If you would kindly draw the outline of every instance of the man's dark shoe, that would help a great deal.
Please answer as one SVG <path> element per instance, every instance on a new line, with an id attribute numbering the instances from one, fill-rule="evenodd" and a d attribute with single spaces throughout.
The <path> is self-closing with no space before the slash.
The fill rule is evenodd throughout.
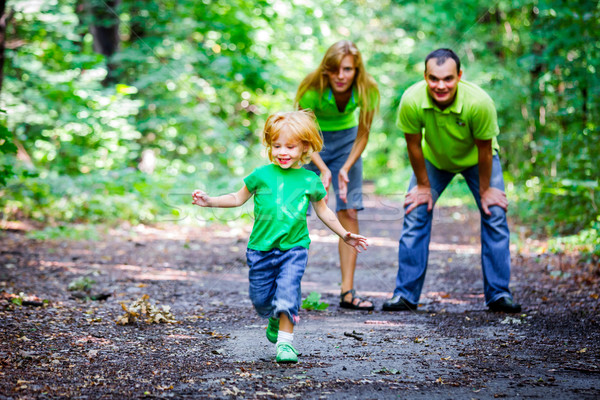
<path id="1" fill-rule="evenodd" d="M 490 311 L 497 312 L 513 313 L 517 313 L 521 312 L 521 305 L 514 302 L 511 298 L 507 297 L 501 297 L 501 298 L 493 302 L 488 305 Z"/>
<path id="2" fill-rule="evenodd" d="M 417 305 L 409 302 L 403 298 L 398 295 L 393 297 L 389 300 L 383 303 L 382 310 L 385 311 L 408 311 L 417 309 Z"/>

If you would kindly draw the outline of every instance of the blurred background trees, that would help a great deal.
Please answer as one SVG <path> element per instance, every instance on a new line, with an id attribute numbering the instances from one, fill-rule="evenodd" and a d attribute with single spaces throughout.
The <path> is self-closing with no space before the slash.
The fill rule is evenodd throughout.
<path id="1" fill-rule="evenodd" d="M 424 56 L 437 47 L 452 47 L 463 60 L 464 79 L 480 84 L 494 99 L 499 111 L 501 155 L 512 202 L 510 212 L 530 226 L 533 234 L 554 235 L 578 234 L 598 246 L 600 196 L 598 182 L 600 103 L 600 7 L 598 1 L 523 0 L 471 1 L 335 0 L 331 1 L 235 0 L 172 1 L 110 0 L 0 1 L 0 85 L 0 151 L 0 207 L 3 219 L 30 218 L 48 223 L 113 221 L 150 222 L 188 217 L 189 191 L 200 186 L 218 192 L 236 189 L 253 167 L 265 162 L 259 132 L 269 112 L 291 108 L 299 80 L 317 64 L 326 50 L 335 41 L 347 38 L 357 43 L 382 91 L 382 103 L 365 156 L 367 178 L 375 181 L 378 192 L 403 193 L 410 171 L 403 137 L 395 126 L 396 107 L 405 88 L 422 78 Z"/>

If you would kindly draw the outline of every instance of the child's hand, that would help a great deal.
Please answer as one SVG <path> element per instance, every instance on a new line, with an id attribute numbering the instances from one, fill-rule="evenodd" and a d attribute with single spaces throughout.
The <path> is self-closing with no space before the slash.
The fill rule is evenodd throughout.
<path id="1" fill-rule="evenodd" d="M 204 192 L 200 190 L 195 190 L 192 195 L 193 199 L 192 205 L 193 204 L 203 207 L 207 207 L 211 206 L 209 204 L 210 196 L 209 196 Z"/>
<path id="2" fill-rule="evenodd" d="M 368 244 L 367 239 L 366 237 L 349 232 L 347 232 L 343 239 L 345 243 L 355 248 L 359 254 L 362 250 L 360 248 L 362 247 L 363 251 L 367 249 Z"/>

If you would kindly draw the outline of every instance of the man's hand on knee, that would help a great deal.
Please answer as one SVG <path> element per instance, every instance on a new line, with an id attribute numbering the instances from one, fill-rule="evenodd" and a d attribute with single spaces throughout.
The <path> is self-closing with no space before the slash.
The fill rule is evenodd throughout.
<path id="1" fill-rule="evenodd" d="M 427 212 L 431 211 L 433 207 L 433 200 L 431 192 L 431 188 L 427 186 L 421 186 L 417 185 L 410 190 L 406 195 L 404 205 L 404 207 L 408 207 L 405 214 L 409 214 L 413 209 L 422 204 L 427 204 Z"/>
<path id="2" fill-rule="evenodd" d="M 484 213 L 489 216 L 491 213 L 488 208 L 495 205 L 502 207 L 506 212 L 508 205 L 508 201 L 505 193 L 501 190 L 493 187 L 489 187 L 488 189 L 480 193 L 481 201 L 481 205 Z"/>

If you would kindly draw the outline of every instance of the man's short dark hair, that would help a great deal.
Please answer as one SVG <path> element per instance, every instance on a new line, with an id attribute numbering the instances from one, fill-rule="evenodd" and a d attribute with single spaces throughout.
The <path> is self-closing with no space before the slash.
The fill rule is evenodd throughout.
<path id="1" fill-rule="evenodd" d="M 436 64 L 439 65 L 444 64 L 449 57 L 454 60 L 456 64 L 457 68 L 457 73 L 459 73 L 461 69 L 461 65 L 459 57 L 451 49 L 443 48 L 435 50 L 428 55 L 425 60 L 425 71 L 427 68 L 427 62 L 431 59 L 437 59 Z"/>

